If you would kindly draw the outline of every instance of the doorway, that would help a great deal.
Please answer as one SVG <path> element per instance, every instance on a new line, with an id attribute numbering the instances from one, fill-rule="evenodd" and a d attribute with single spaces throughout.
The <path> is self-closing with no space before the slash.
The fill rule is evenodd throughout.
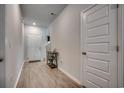
<path id="1" fill-rule="evenodd" d="M 39 61 L 43 60 L 43 53 L 42 48 L 43 44 L 42 39 L 42 32 L 38 27 L 30 26 L 26 26 L 25 24 L 25 52 L 26 60 L 29 61 Z"/>
<path id="2" fill-rule="evenodd" d="M 41 57 L 41 51 L 42 53 L 41 48 L 41 36 L 39 35 L 28 35 L 27 38 L 27 44 L 28 50 L 27 49 L 28 53 L 27 57 L 28 55 L 28 60 L 31 61 L 35 61 L 39 60 L 39 62 L 42 58 Z"/>

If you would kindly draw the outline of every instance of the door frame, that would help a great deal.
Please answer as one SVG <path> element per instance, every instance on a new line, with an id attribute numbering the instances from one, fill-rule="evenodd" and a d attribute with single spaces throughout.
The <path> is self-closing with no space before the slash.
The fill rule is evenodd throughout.
<path id="1" fill-rule="evenodd" d="M 118 44 L 119 48 L 118 55 L 118 87 L 124 87 L 124 41 L 123 43 L 124 37 L 124 5 L 120 4 L 118 7 Z"/>
<path id="2" fill-rule="evenodd" d="M 118 72 L 117 70 L 118 77 L 117 75 L 118 78 L 117 83 L 118 87 L 124 87 L 124 70 L 123 72 L 124 68 L 124 62 L 123 64 L 124 60 L 124 57 L 123 59 L 124 55 L 124 41 L 123 43 L 124 37 L 124 31 L 123 33 L 124 29 L 124 25 L 123 27 L 124 23 L 124 4 L 123 6 L 122 4 L 118 6 L 118 10 L 116 11 L 118 11 L 117 18 L 118 16 L 117 21 L 118 22 L 117 25 L 118 30 L 117 33 L 117 41 L 118 45 L 117 45 L 119 48 L 119 50 L 117 54 L 117 60 L 118 58 L 117 63 L 118 64 L 117 68 Z M 81 83 L 82 86 L 85 86 L 83 82 L 84 82 L 83 73 L 84 75 L 84 71 L 83 67 L 84 69 L 83 58 L 85 56 L 82 56 L 82 51 L 84 50 L 83 46 L 84 48 L 84 43 L 83 39 L 84 35 L 83 37 L 84 33 L 83 28 L 83 18 L 84 12 L 90 9 L 95 6 L 97 5 L 95 4 L 94 4 L 82 11 L 81 12 L 80 19 L 81 17 L 80 21 L 81 19 L 81 28 L 80 32 L 81 30 L 80 34 L 81 32 L 80 36 L 81 34 L 80 39 L 80 57 L 81 69 L 80 73 Z"/>

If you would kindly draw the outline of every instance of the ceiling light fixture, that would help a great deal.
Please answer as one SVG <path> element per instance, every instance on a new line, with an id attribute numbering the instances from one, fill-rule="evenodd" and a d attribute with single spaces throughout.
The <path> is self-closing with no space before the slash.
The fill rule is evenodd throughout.
<path id="1" fill-rule="evenodd" d="M 34 27 L 36 24 L 34 21 L 33 23 Z"/>

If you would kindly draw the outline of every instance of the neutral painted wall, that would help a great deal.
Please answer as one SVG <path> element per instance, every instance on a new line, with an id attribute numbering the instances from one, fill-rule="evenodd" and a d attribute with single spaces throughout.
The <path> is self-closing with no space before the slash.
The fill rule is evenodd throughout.
<path id="1" fill-rule="evenodd" d="M 2 62 L 0 62 L 0 88 L 3 87 L 5 87 L 5 58 L 4 58 L 5 56 L 5 23 L 4 25 L 5 17 L 5 6 L 4 5 L 0 5 L 0 58 L 4 59 Z"/>
<path id="2" fill-rule="evenodd" d="M 24 52 L 25 56 L 25 61 L 29 60 L 28 59 L 28 48 L 27 50 L 28 46 L 32 46 L 31 45 L 27 45 L 28 43 L 27 44 L 28 40 L 27 42 L 28 35 L 40 35 L 41 37 L 41 60 L 43 60 L 46 56 L 45 46 L 46 42 L 46 36 L 48 32 L 48 30 L 47 29 L 42 27 L 34 26 L 25 25 L 24 28 L 24 36 L 25 40 L 24 38 L 25 42 L 25 54 Z"/>
<path id="3" fill-rule="evenodd" d="M 6 53 L 5 51 L 6 55 L 6 87 L 14 87 L 15 84 L 18 78 L 19 73 L 22 65 L 24 61 L 23 58 L 23 34 L 22 27 L 21 18 L 21 14 L 19 5 L 6 5 L 5 12 L 5 43 Z"/>
<path id="4" fill-rule="evenodd" d="M 122 22 L 123 28 L 122 27 L 123 35 L 123 39 L 124 41 L 124 3 L 123 5 L 123 11 L 122 9 L 123 13 L 122 11 L 123 15 L 122 13 L 123 19 L 122 17 L 123 20 L 123 24 Z M 124 48 L 123 50 L 123 61 L 124 59 Z M 124 76 L 123 77 L 123 88 L 124 86 Z M 123 64 L 123 72 L 124 70 L 124 62 Z M 124 42 L 123 41 L 123 46 L 124 46 Z M 123 74 L 124 75 L 124 71 Z"/>
<path id="5" fill-rule="evenodd" d="M 65 72 L 66 73 L 72 77 L 79 83 L 81 82 L 80 73 L 81 69 L 80 62 L 80 24 L 81 20 L 80 19 L 80 12 L 89 6 L 90 5 L 68 5 L 60 14 L 50 25 L 48 29 L 50 32 L 51 37 L 51 41 L 52 51 L 55 47 L 59 54 L 59 62 L 58 64 L 60 69 L 64 70 Z"/>

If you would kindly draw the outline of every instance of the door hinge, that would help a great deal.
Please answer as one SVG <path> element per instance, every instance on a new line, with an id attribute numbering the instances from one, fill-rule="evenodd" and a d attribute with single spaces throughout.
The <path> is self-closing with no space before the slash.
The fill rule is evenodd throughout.
<path id="1" fill-rule="evenodd" d="M 119 52 L 119 46 L 117 45 L 116 47 L 116 51 Z"/>
<path id="2" fill-rule="evenodd" d="M 117 4 L 117 8 L 119 8 L 119 4 Z"/>

